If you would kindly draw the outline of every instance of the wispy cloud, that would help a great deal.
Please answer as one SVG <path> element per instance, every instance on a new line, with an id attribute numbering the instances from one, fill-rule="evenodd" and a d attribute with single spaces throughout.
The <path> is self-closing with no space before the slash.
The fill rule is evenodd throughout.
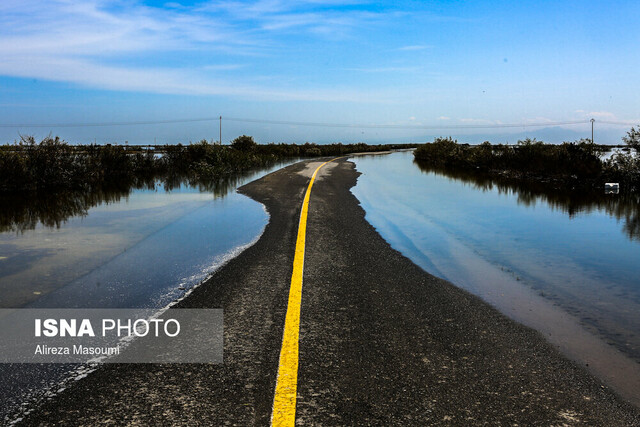
<path id="1" fill-rule="evenodd" d="M 616 120 L 617 118 L 615 114 L 611 112 L 605 111 L 594 111 L 592 112 L 586 113 L 586 115 L 595 118 L 605 119 L 612 120 Z"/>
<path id="2" fill-rule="evenodd" d="M 210 95 L 230 95 L 255 99 L 276 100 L 304 100 L 353 102 L 357 101 L 376 102 L 385 102 L 378 96 L 350 90 L 321 90 L 305 89 L 295 90 L 245 85 L 239 82 L 220 79 L 215 80 L 207 79 L 191 70 L 181 69 L 158 69 L 132 68 L 98 65 L 78 59 L 38 58 L 39 71 L 31 69 L 28 64 L 20 61 L 8 61 L 0 64 L 0 70 L 9 70 L 11 75 L 28 75 L 34 78 L 58 81 L 70 81 L 90 87 L 113 90 L 136 91 L 169 94 Z"/>
<path id="3" fill-rule="evenodd" d="M 188 7 L 177 3 L 161 8 L 148 6 L 143 3 L 101 0 L 53 0 L 46 2 L 31 0 L 3 0 L 0 4 L 0 75 L 74 83 L 92 87 L 117 90 L 196 94 L 226 94 L 246 96 L 272 96 L 282 99 L 343 100 L 360 100 L 368 98 L 365 94 L 337 88 L 329 90 L 303 88 L 250 86 L 256 79 L 227 75 L 224 80 L 219 73 L 249 67 L 231 62 L 233 57 L 266 55 L 284 47 L 278 36 L 284 32 L 297 31 L 321 38 L 327 34 L 333 37 L 340 32 L 381 19 L 379 15 L 351 8 L 343 10 L 337 6 L 359 4 L 353 1 L 332 2 L 330 7 L 317 5 L 314 1 L 301 2 L 262 0 L 251 2 L 213 1 Z M 192 64 L 181 59 L 190 52 L 218 60 Z"/>
<path id="4" fill-rule="evenodd" d="M 326 33 L 329 28 L 334 32 L 341 33 L 348 29 L 383 20 L 389 14 L 349 8 L 344 9 L 341 7 L 366 4 L 365 2 L 351 1 L 331 1 L 327 2 L 311 1 L 258 0 L 253 2 L 227 1 L 212 1 L 198 6 L 195 10 L 199 12 L 210 13 L 217 13 L 224 12 L 232 20 L 238 22 L 251 22 L 254 28 L 269 31 L 296 30 L 305 33 Z"/>
<path id="5" fill-rule="evenodd" d="M 581 113 L 580 116 L 583 119 L 595 119 L 596 123 L 599 127 L 598 121 L 603 125 L 610 125 L 617 126 L 615 125 L 633 126 L 640 123 L 640 118 L 633 119 L 629 119 L 621 118 L 616 114 L 612 112 L 606 111 L 593 111 L 577 110 L 576 113 Z"/>

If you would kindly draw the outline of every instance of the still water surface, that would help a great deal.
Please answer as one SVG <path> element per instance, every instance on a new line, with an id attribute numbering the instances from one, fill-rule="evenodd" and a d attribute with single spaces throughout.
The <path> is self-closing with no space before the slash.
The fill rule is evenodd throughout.
<path id="1" fill-rule="evenodd" d="M 530 303 L 537 296 L 576 319 L 581 326 L 633 359 L 640 361 L 640 205 L 638 198 L 620 195 L 547 193 L 531 187 L 514 187 L 463 175 L 456 176 L 422 169 L 414 163 L 411 151 L 383 156 L 354 157 L 357 170 L 362 173 L 352 191 L 361 202 L 368 220 L 394 248 L 400 251 L 426 270 L 478 295 L 512 317 L 549 334 L 556 334 L 553 316 L 547 318 L 537 312 L 543 305 Z"/>
<path id="2" fill-rule="evenodd" d="M 91 194 L 57 194 L 53 197 L 2 199 L 0 205 L 0 307 L 95 308 L 162 308 L 183 295 L 231 258 L 258 239 L 268 221 L 268 216 L 262 205 L 236 192 L 236 188 L 294 161 L 216 182 L 192 182 L 177 180 L 152 181 L 140 184 L 135 190 L 127 187 Z M 92 369 L 77 365 L 33 364 L 1 364 L 0 369 L 0 418 L 8 422 L 65 387 L 66 383 L 87 374 Z"/>
<path id="3" fill-rule="evenodd" d="M 0 307 L 51 307 L 140 308 L 163 307 L 186 292 L 227 260 L 257 239 L 269 219 L 263 206 L 235 192 L 237 187 L 283 166 L 279 165 L 220 182 L 208 183 L 153 181 L 133 190 L 112 191 L 91 195 L 57 195 L 52 199 L 4 200 L 0 215 Z"/>

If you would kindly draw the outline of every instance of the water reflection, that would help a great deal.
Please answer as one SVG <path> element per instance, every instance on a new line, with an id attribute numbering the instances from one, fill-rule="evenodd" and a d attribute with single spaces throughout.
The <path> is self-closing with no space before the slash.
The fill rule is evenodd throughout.
<path id="1" fill-rule="evenodd" d="M 589 214 L 596 211 L 605 212 L 623 223 L 623 232 L 631 240 L 640 241 L 640 195 L 632 193 L 607 194 L 599 191 L 569 191 L 550 187 L 549 183 L 541 183 L 529 181 L 525 182 L 509 179 L 498 179 L 467 171 L 431 167 L 414 160 L 415 164 L 425 173 L 430 173 L 470 185 L 473 189 L 485 192 L 496 191 L 500 194 L 513 195 L 517 200 L 518 204 L 527 207 L 534 206 L 539 203 L 545 203 L 554 210 L 560 211 L 572 218 L 582 214 Z"/>
<path id="2" fill-rule="evenodd" d="M 87 215 L 90 208 L 105 203 L 112 203 L 119 202 L 123 197 L 127 197 L 134 188 L 127 186 L 123 188 L 112 188 L 91 192 L 60 193 L 50 194 L 4 195 L 0 196 L 0 232 L 14 231 L 22 233 L 28 230 L 34 230 L 39 223 L 49 228 L 60 228 L 69 218 L 77 216 L 83 217 Z"/>
<path id="3" fill-rule="evenodd" d="M 161 177 L 122 182 L 92 192 L 18 195 L 4 196 L 0 199 L 0 307 L 19 307 L 38 301 L 51 307 L 94 306 L 101 307 L 162 306 L 200 281 L 227 259 L 258 236 L 266 223 L 268 216 L 261 205 L 235 192 L 237 187 L 297 160 L 292 159 L 286 162 L 218 179 L 197 179 L 192 176 L 169 175 Z"/>
<path id="4" fill-rule="evenodd" d="M 355 158 L 356 168 L 362 174 L 352 191 L 360 201 L 368 220 L 391 245 L 426 270 L 474 293 L 520 321 L 542 330 L 555 325 L 546 323 L 549 318 L 536 316 L 538 310 L 532 309 L 534 322 L 518 317 L 530 312 L 514 302 L 527 300 L 517 295 L 510 297 L 508 291 L 522 288 L 556 304 L 579 321 L 581 325 L 636 360 L 640 362 L 640 301 L 638 200 L 635 196 L 558 191 L 540 183 L 524 184 L 463 173 L 455 173 L 417 167 L 411 153 L 398 153 L 383 157 Z M 536 322 L 545 323 L 541 328 Z"/>
<path id="5" fill-rule="evenodd" d="M 72 217 L 86 217 L 91 208 L 104 204 L 118 203 L 127 199 L 135 190 L 157 191 L 162 190 L 170 192 L 186 187 L 193 189 L 202 193 L 209 193 L 215 198 L 226 196 L 230 191 L 234 191 L 251 173 L 247 173 L 206 180 L 190 176 L 178 175 L 169 175 L 157 178 L 153 177 L 121 182 L 89 192 L 58 192 L 54 193 L 0 194 L 0 232 L 12 232 L 23 233 L 29 230 L 33 230 L 40 224 L 51 229 L 58 229 Z"/>
<path id="6" fill-rule="evenodd" d="M 268 216 L 262 205 L 236 192 L 237 187 L 295 161 L 291 161 L 216 180 L 200 180 L 187 176 L 172 176 L 128 182 L 90 193 L 71 193 L 5 197 L 0 200 L 0 266 L 0 308 L 160 308 L 181 297 L 257 239 L 268 221 Z M 8 380 L 0 383 L 0 420 L 26 402 L 45 398 L 48 390 L 57 390 L 61 381 L 74 369 L 73 365 L 5 365 L 0 366 L 0 376 Z"/>

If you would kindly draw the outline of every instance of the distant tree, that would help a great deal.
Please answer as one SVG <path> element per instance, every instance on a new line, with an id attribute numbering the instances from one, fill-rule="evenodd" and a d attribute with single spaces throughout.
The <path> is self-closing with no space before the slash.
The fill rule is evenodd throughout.
<path id="1" fill-rule="evenodd" d="M 640 153 L 640 126 L 637 130 L 633 126 L 622 139 L 629 147 L 634 149 L 638 153 Z"/>
<path id="2" fill-rule="evenodd" d="M 464 147 L 462 147 L 457 144 L 457 140 L 454 140 L 450 137 L 446 138 L 442 137 L 436 137 L 432 143 L 427 143 L 420 146 L 415 150 L 414 155 L 416 159 L 438 165 L 444 165 L 457 162 L 461 157 L 460 155 Z"/>
<path id="3" fill-rule="evenodd" d="M 231 143 L 231 147 L 237 150 L 242 151 L 251 151 L 258 145 L 251 136 L 242 135 L 234 139 Z"/>

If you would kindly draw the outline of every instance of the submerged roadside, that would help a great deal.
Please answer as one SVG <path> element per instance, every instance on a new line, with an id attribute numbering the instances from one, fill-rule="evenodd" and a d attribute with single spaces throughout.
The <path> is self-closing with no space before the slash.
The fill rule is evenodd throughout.
<path id="1" fill-rule="evenodd" d="M 366 212 L 366 218 L 388 243 L 429 273 L 445 279 L 481 298 L 512 319 L 538 331 L 564 354 L 581 365 L 635 403 L 640 405 L 640 338 L 635 334 L 640 328 L 639 296 L 640 280 L 637 274 L 640 261 L 638 241 L 620 229 L 621 223 L 633 224 L 639 205 L 619 199 L 619 195 L 605 195 L 592 199 L 578 192 L 563 196 L 560 192 L 546 193 L 546 198 L 532 195 L 531 187 L 503 187 L 490 182 L 484 185 L 454 176 L 424 171 L 417 167 L 410 152 L 385 156 L 362 156 L 352 159 L 361 175 L 352 191 Z"/>
<path id="2" fill-rule="evenodd" d="M 517 324 L 469 293 L 429 274 L 391 247 L 364 218 L 364 212 L 350 190 L 359 176 L 352 163 L 342 159 L 321 170 L 313 189 L 309 209 L 301 317 L 297 420 L 301 424 L 338 425 L 398 425 L 507 423 L 536 424 L 640 425 L 639 409 L 625 403 L 581 368 L 559 354 L 538 332 Z M 225 362 L 219 365 L 108 365 L 76 383 L 23 420 L 26 424 L 164 423 L 249 424 L 269 424 L 300 208 L 309 173 L 319 163 L 306 161 L 293 165 L 241 187 L 240 191 L 265 205 L 271 219 L 259 241 L 235 258 L 178 304 L 183 308 L 224 308 Z"/>

